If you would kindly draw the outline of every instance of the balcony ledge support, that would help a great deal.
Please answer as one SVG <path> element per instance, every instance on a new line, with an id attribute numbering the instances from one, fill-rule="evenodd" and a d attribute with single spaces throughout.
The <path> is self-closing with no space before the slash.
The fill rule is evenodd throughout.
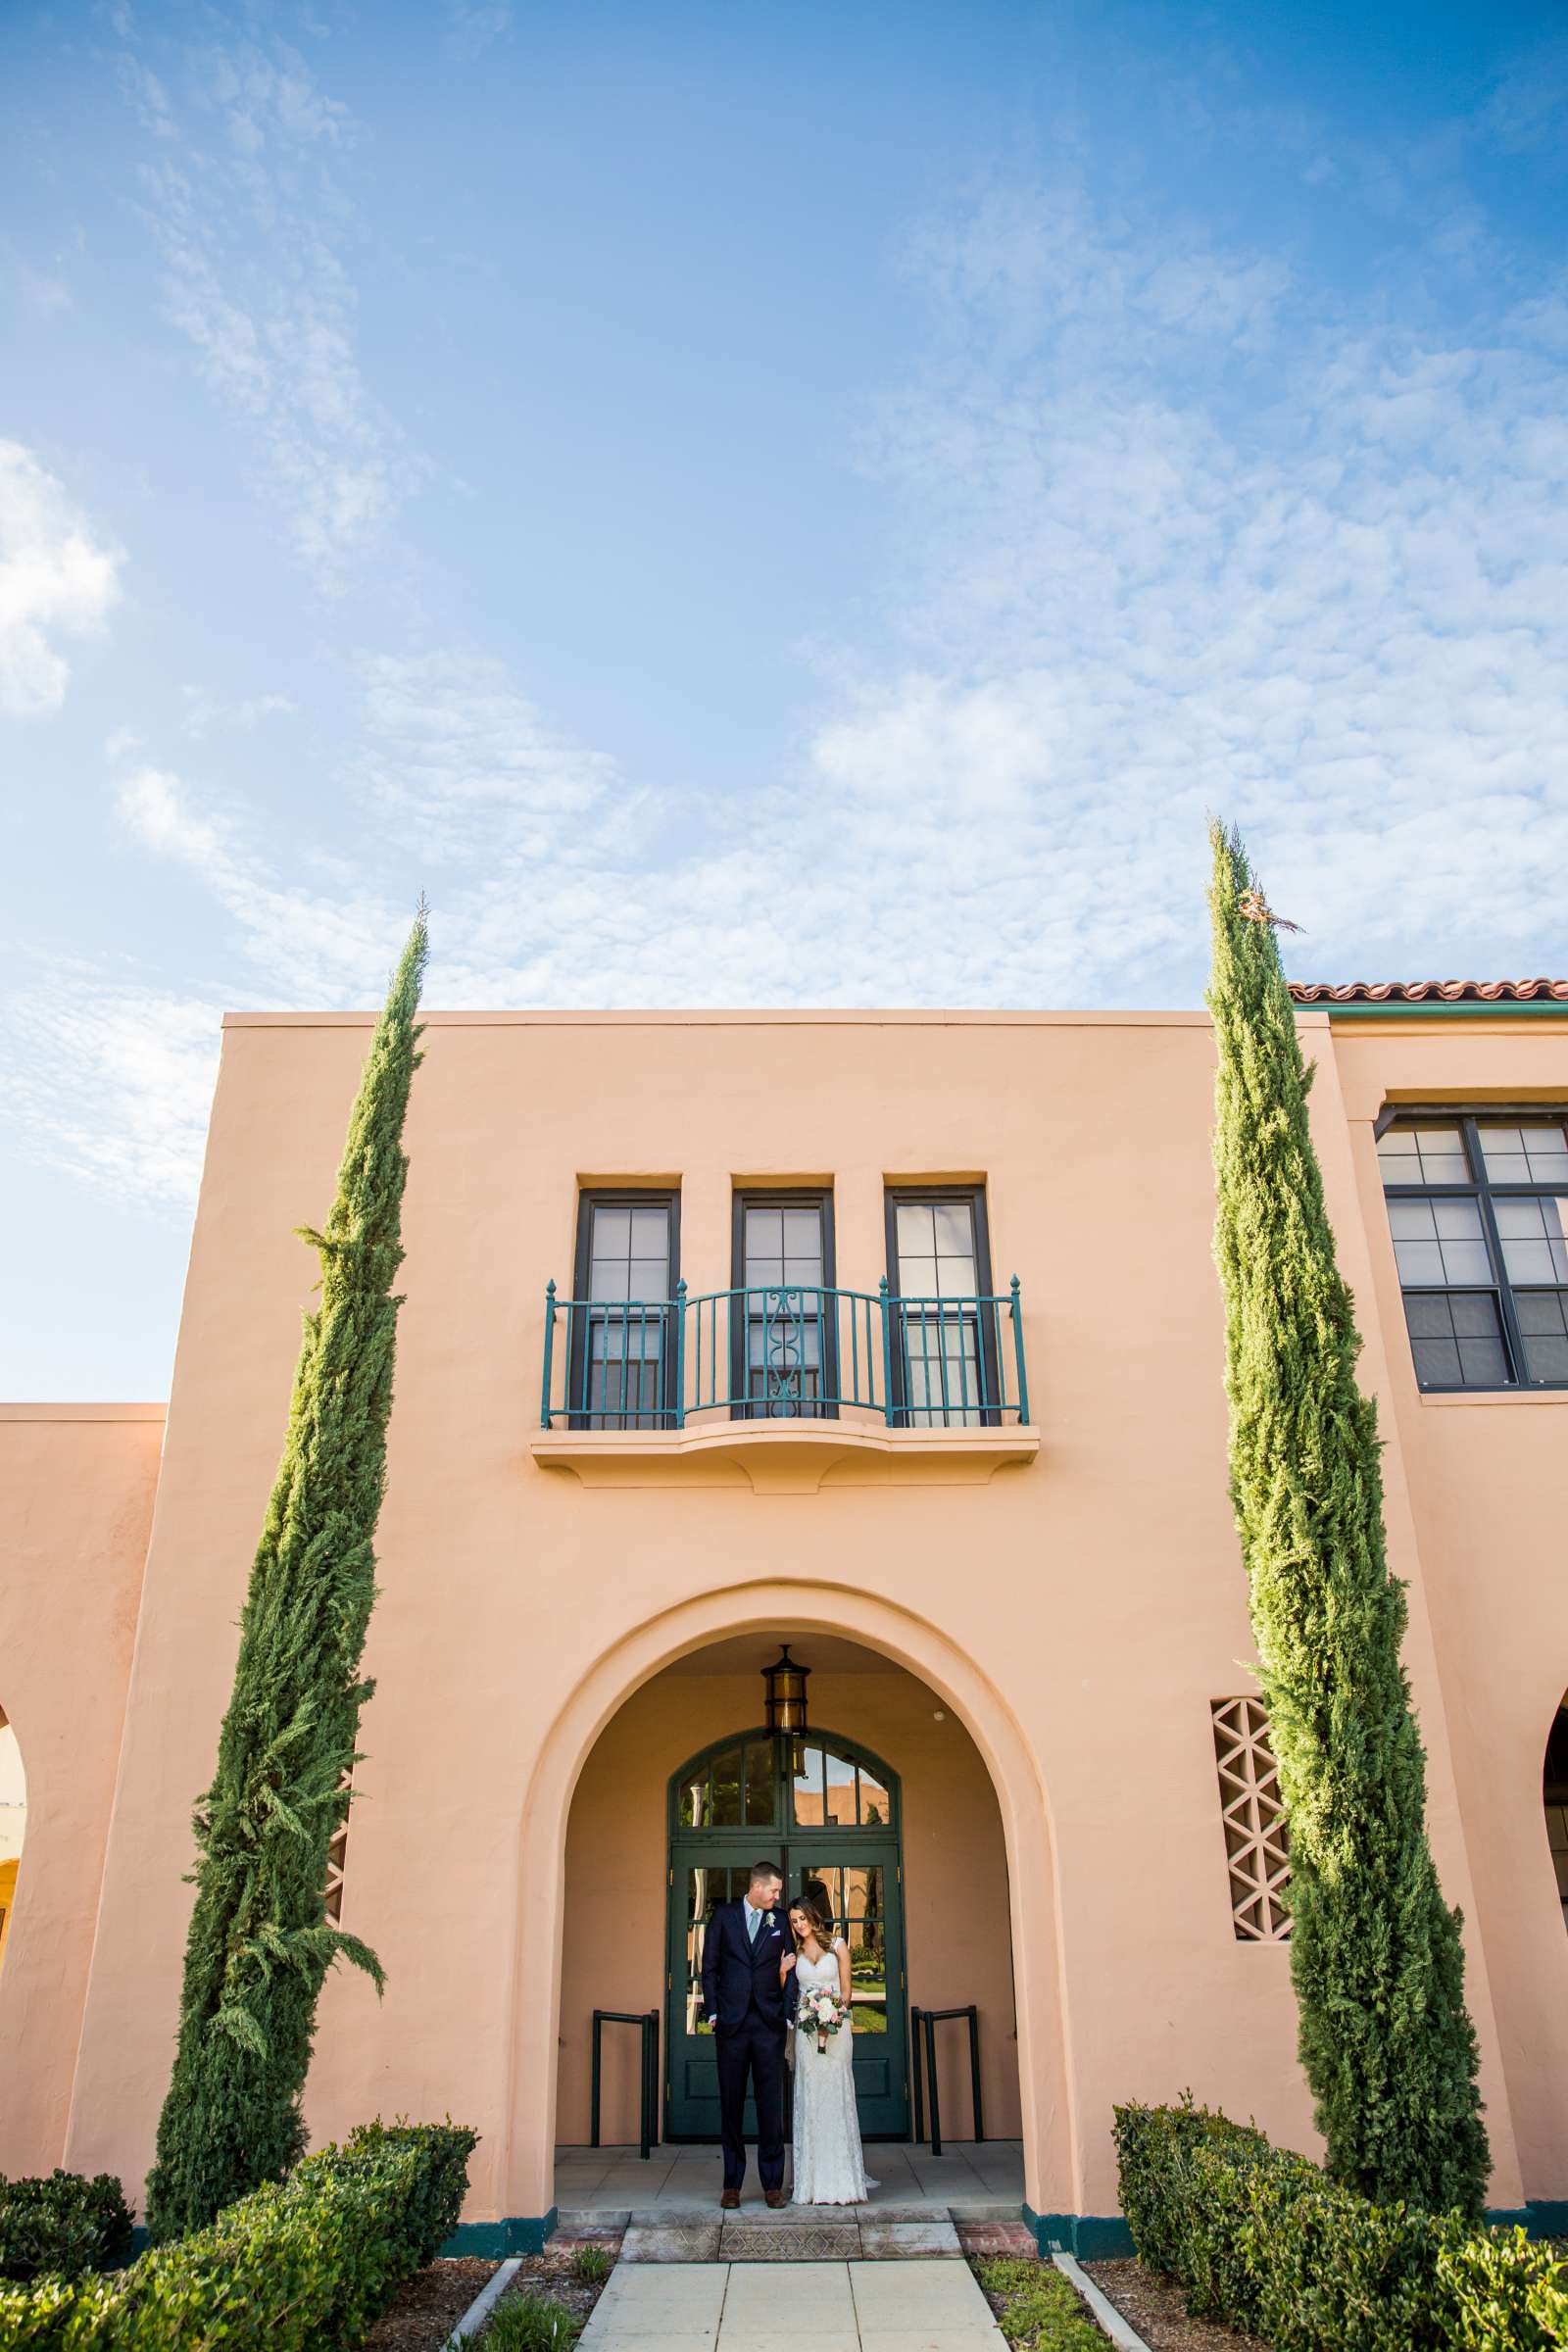
<path id="1" fill-rule="evenodd" d="M 570 1473 L 585 1488 L 747 1490 L 765 1494 L 806 1494 L 827 1488 L 988 1485 L 1000 1469 L 1031 1463 L 1041 1449 L 1041 1432 L 1034 1426 L 896 1429 L 824 1421 L 747 1420 L 676 1431 L 540 1430 L 528 1442 L 533 1460 L 541 1469 Z"/>

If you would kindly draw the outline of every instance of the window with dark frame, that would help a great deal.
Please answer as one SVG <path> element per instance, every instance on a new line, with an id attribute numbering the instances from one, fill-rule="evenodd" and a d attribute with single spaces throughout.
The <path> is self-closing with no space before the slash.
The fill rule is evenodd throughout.
<path id="1" fill-rule="evenodd" d="M 1568 1113 L 1534 1109 L 1485 1112 L 1414 1111 L 1397 1113 L 1380 1133 L 1377 1145 L 1418 1385 L 1425 1391 L 1568 1387 Z"/>
<path id="2" fill-rule="evenodd" d="M 900 1424 L 908 1427 L 982 1425 L 999 1419 L 1000 1391 L 985 1196 L 980 1188 L 889 1189 L 886 1200 L 890 1307 L 898 1337 L 893 1351 L 895 1401 Z"/>
<path id="3" fill-rule="evenodd" d="M 731 1320 L 732 1389 L 736 1418 L 822 1418 L 837 1415 L 836 1319 L 831 1295 L 835 1281 L 832 1193 L 800 1191 L 785 1193 L 738 1192 L 733 1199 L 732 1283 L 737 1295 Z"/>
<path id="4" fill-rule="evenodd" d="M 646 1430 L 673 1426 L 673 1297 L 678 1274 L 678 1194 L 606 1191 L 581 1195 L 569 1361 L 570 1426 L 591 1429 Z"/>

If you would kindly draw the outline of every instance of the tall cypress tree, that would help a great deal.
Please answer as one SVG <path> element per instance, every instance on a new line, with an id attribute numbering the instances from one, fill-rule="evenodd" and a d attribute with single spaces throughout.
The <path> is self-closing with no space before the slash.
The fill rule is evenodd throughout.
<path id="1" fill-rule="evenodd" d="M 1237 834 L 1211 827 L 1213 967 L 1209 1000 L 1218 1047 L 1215 1251 L 1225 1298 L 1232 1494 L 1250 1587 L 1251 1617 L 1291 1839 L 1292 1972 L 1298 2008 L 1299 2050 L 1334 2177 L 1377 2199 L 1480 2213 L 1490 2161 L 1477 2085 L 1478 2044 L 1464 2002 L 1460 1918 L 1444 1903 L 1425 1830 L 1425 1756 L 1399 1653 L 1407 1616 L 1403 1588 L 1386 1567 L 1377 1411 L 1354 1379 L 1359 1346 L 1350 1294 L 1339 1271 L 1306 1112 L 1308 1082 L 1268 908 Z"/>
<path id="2" fill-rule="evenodd" d="M 324 1917 L 327 1846 L 345 1818 L 361 1708 L 372 1687 L 359 1673 L 375 1590 L 373 1537 L 385 1485 L 385 1433 L 392 1398 L 402 1200 L 408 1166 L 401 1140 L 419 1032 L 415 1022 L 428 944 L 422 901 L 366 1061 L 326 1229 L 300 1229 L 320 1259 L 319 1306 L 306 1315 L 286 1439 L 250 1579 L 232 1692 L 220 1732 L 216 1776 L 195 1816 L 197 1890 L 187 1944 L 176 2053 L 148 2185 L 148 2227 L 157 2240 L 204 2227 L 220 2208 L 287 2170 L 305 2143 L 300 2104 L 312 2047 L 317 2001 L 327 1970 L 340 1954 L 382 1982 L 374 1954 Z"/>

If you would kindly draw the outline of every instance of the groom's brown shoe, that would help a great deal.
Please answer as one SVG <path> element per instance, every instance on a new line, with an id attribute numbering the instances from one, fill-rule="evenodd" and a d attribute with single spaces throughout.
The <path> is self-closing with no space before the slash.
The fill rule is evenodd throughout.
<path id="1" fill-rule="evenodd" d="M 720 2203 L 723 2210 L 738 2210 L 741 2204 L 740 2192 L 736 2189 L 724 2188 L 721 2193 Z"/>
<path id="2" fill-rule="evenodd" d="M 766 2205 L 775 2209 L 785 2207 L 787 2200 L 784 2191 L 780 2189 L 769 2189 L 764 2192 Z"/>

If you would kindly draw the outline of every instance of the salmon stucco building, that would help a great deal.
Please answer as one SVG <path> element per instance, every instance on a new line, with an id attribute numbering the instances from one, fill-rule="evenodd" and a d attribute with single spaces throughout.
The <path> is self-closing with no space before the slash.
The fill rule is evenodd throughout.
<path id="1" fill-rule="evenodd" d="M 592 2186 L 615 2202 L 717 2136 L 714 2067 L 696 1993 L 704 1917 L 759 1854 L 828 1885 L 858 1985 L 855 2073 L 865 2133 L 906 2147 L 932 2128 L 913 2013 L 959 2011 L 931 2031 L 942 2133 L 967 2176 L 1070 2248 L 1114 2242 L 1113 2101 L 1196 2093 L 1310 2148 L 1280 1890 L 1289 1869 L 1227 1488 L 1221 1300 L 1211 1258 L 1213 1037 L 1196 1011 L 432 1013 L 409 1119 L 403 1310 L 361 1766 L 326 1902 L 385 1964 L 385 1998 L 350 1971 L 328 1981 L 305 2105 L 318 2139 L 377 2112 L 458 2117 L 481 2132 L 466 2221 L 474 2243 L 532 2245 Z M 170 1403 L 0 1407 L 0 2171 L 112 2170 L 138 2193 L 170 2072 L 189 1889 L 191 1802 L 210 1780 L 247 1574 L 280 1443 L 314 1259 L 294 1231 L 325 1211 L 372 1015 L 241 1013 L 226 1020 Z M 1381 1414 L 1391 1561 L 1409 1588 L 1408 1669 L 1429 1758 L 1431 1834 L 1446 1896 L 1461 1907 L 1498 2211 L 1568 2222 L 1568 983 L 1296 991 L 1326 1193 Z M 596 2010 L 651 2024 L 603 2027 L 600 2154 L 589 2159 Z"/>

